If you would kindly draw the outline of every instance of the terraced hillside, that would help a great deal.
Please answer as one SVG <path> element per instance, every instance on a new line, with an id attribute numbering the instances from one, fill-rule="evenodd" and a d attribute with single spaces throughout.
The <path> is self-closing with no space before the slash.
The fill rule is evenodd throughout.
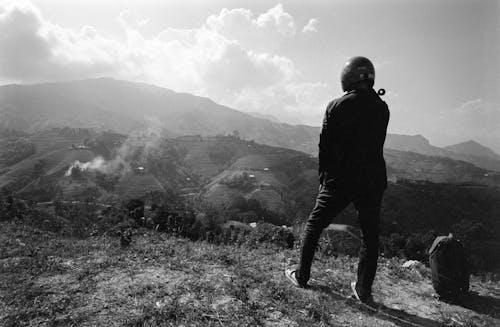
<path id="1" fill-rule="evenodd" d="M 293 188 L 311 189 L 317 186 L 317 173 L 316 162 L 308 155 L 280 150 L 279 153 L 260 155 L 248 155 L 240 158 L 226 170 L 212 179 L 210 183 L 205 187 L 205 197 L 211 203 L 219 207 L 230 207 L 236 205 L 241 198 L 258 201 L 262 206 L 274 212 L 287 213 L 287 209 L 297 209 L 290 201 L 290 194 L 297 192 Z M 296 182 L 299 177 L 302 182 L 299 186 Z M 303 178 L 305 176 L 314 178 Z"/>
<path id="2" fill-rule="evenodd" d="M 500 187 L 500 173 L 479 168 L 467 162 L 439 156 L 431 156 L 419 154 L 414 152 L 385 149 L 384 154 L 386 162 L 389 167 L 389 177 L 394 179 L 401 178 L 416 180 L 425 180 L 437 183 L 465 183 L 485 185 Z"/>
<path id="3" fill-rule="evenodd" d="M 86 149 L 74 149 L 71 145 L 83 143 L 85 137 L 80 135 L 70 136 L 62 135 L 59 130 L 50 130 L 29 135 L 26 138 L 35 145 L 35 153 L 19 162 L 9 166 L 4 166 L 0 175 L 0 188 L 9 187 L 15 190 L 19 190 L 25 187 L 33 181 L 33 177 L 57 175 L 63 173 L 71 163 L 77 160 L 84 162 L 91 160 L 95 157 L 93 151 Z"/>
<path id="4" fill-rule="evenodd" d="M 144 197 L 143 196 L 148 193 L 165 193 L 165 189 L 157 179 L 156 177 L 151 174 L 147 174 L 137 173 L 132 172 L 128 173 L 121 177 L 115 187 L 115 193 L 119 198 L 124 199 L 132 199 Z"/>

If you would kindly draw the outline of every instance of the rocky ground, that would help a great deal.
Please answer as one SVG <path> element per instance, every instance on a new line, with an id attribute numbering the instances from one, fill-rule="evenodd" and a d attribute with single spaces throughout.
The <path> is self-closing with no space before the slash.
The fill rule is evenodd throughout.
<path id="1" fill-rule="evenodd" d="M 284 250 L 264 246 L 253 248 L 195 242 L 151 231 L 138 230 L 127 247 L 120 246 L 120 238 L 104 235 L 81 239 L 67 238 L 12 222 L 1 222 L 0 227 L 0 326 L 500 326 L 500 283 L 471 278 L 471 295 L 460 304 L 448 304 L 434 299 L 428 267 L 421 265 L 410 268 L 402 268 L 403 259 L 381 259 L 374 291 L 375 299 L 382 307 L 376 311 L 366 308 L 349 298 L 349 282 L 355 279 L 356 258 L 317 256 L 312 273 L 311 289 L 305 290 L 289 286 L 283 274 L 284 268 L 295 263 L 299 249 Z"/>

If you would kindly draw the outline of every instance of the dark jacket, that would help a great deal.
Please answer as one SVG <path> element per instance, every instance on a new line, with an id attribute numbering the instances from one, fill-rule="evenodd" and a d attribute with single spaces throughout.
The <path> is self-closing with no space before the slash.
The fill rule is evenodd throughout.
<path id="1" fill-rule="evenodd" d="M 372 88 L 368 90 L 356 90 L 348 92 L 343 96 L 330 102 L 327 107 L 323 122 L 319 145 L 319 170 L 322 182 L 340 188 L 356 189 L 360 188 L 378 190 L 384 190 L 387 186 L 386 168 L 383 153 L 383 149 L 389 117 L 388 105 L 382 100 Z"/>

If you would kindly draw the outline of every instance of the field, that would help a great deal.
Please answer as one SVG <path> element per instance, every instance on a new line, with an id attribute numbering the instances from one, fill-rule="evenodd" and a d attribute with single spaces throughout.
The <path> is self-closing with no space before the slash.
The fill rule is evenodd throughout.
<path id="1" fill-rule="evenodd" d="M 138 198 L 149 192 L 165 192 L 163 187 L 154 176 L 150 174 L 146 174 L 128 173 L 123 176 L 118 182 L 116 186 L 116 193 L 119 197 L 123 199 L 127 199 Z"/>
<path id="2" fill-rule="evenodd" d="M 318 254 L 313 269 L 310 290 L 297 289 L 288 284 L 283 275 L 284 268 L 296 263 L 298 248 L 284 250 L 262 244 L 255 247 L 211 244 L 206 242 L 193 242 L 153 231 L 138 229 L 129 247 L 121 247 L 119 238 L 104 234 L 83 239 L 68 238 L 11 221 L 0 224 L 0 326 L 271 326 L 492 326 L 500 324 L 500 283 L 472 278 L 472 295 L 460 305 L 447 304 L 434 298 L 429 279 L 429 269 L 422 265 L 410 269 L 401 267 L 403 260 L 381 258 L 374 290 L 375 298 L 382 306 L 379 311 L 374 312 L 358 305 L 355 301 L 344 297 L 349 295 L 349 282 L 355 279 L 356 258 Z"/>

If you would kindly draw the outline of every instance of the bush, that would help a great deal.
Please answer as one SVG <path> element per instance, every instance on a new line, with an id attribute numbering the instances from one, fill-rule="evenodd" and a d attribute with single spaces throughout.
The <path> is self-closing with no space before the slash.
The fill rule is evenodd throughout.
<path id="1" fill-rule="evenodd" d="M 258 219 L 274 225 L 284 225 L 289 223 L 286 218 L 283 214 L 271 211 L 261 205 L 259 201 L 255 199 L 245 199 L 242 195 L 234 200 L 231 207 L 224 211 L 219 213 L 220 216 L 229 217 L 227 218 L 249 223 L 258 220 L 254 218 L 258 218 Z M 244 219 L 250 219 L 250 221 Z"/>
<path id="2" fill-rule="evenodd" d="M 118 182 L 120 178 L 120 175 L 116 174 L 108 174 L 102 173 L 97 171 L 95 174 L 95 181 L 98 186 L 109 192 L 110 192 L 114 191 L 115 187 L 115 186 Z"/>
<path id="3" fill-rule="evenodd" d="M 404 249 L 404 254 L 407 259 L 412 260 L 417 260 L 422 262 L 426 262 L 428 258 L 427 252 L 428 246 L 424 240 L 423 235 L 417 233 L 413 233 L 407 240 Z"/>
<path id="4" fill-rule="evenodd" d="M 354 256 L 358 255 L 361 244 L 360 241 L 349 234 L 344 232 L 334 231 L 325 231 L 320 239 L 318 246 L 321 252 L 326 255 L 339 254 L 349 255 Z"/>
<path id="5" fill-rule="evenodd" d="M 393 233 L 388 237 L 382 238 L 382 244 L 383 252 L 386 257 L 402 256 L 403 250 L 405 248 L 406 244 L 406 237 L 398 233 Z"/>
<path id="6" fill-rule="evenodd" d="M 230 178 L 227 178 L 221 181 L 221 184 L 225 185 L 231 188 L 237 189 L 244 192 L 248 192 L 254 189 L 255 187 L 255 182 L 254 178 L 251 178 L 249 174 L 245 172 L 241 173 L 243 174 L 236 175 Z"/>
<path id="7" fill-rule="evenodd" d="M 460 222 L 453 225 L 452 229 L 455 235 L 462 243 L 469 262 L 469 267 L 471 271 L 475 273 L 480 271 L 496 269 L 500 258 L 500 250 L 498 242 L 495 238 L 493 233 L 480 222 L 476 222 L 464 219 L 463 218 Z"/>
<path id="8" fill-rule="evenodd" d="M 262 243 L 268 243 L 273 244 L 279 247 L 289 249 L 293 248 L 295 240 L 295 236 L 292 231 L 282 227 L 267 223 L 258 223 L 256 228 L 252 229 L 252 230 L 248 235 L 245 241 L 246 245 L 255 246 Z"/>

